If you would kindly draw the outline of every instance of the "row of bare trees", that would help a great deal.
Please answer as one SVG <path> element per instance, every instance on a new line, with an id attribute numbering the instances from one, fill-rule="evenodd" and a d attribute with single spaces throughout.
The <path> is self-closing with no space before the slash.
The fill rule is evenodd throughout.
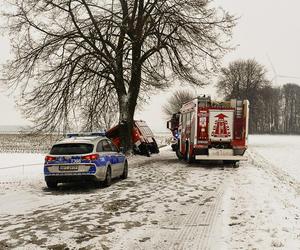
<path id="1" fill-rule="evenodd" d="M 232 63 L 226 68 L 222 68 L 220 78 L 218 84 L 218 91 L 227 99 L 233 98 L 248 99 L 250 102 L 250 122 L 249 120 L 250 133 L 268 133 L 291 134 L 300 134 L 300 85 L 289 83 L 284 85 L 281 87 L 273 87 L 271 82 L 266 79 L 266 72 L 263 66 L 258 63 L 254 60 L 239 60 Z"/>

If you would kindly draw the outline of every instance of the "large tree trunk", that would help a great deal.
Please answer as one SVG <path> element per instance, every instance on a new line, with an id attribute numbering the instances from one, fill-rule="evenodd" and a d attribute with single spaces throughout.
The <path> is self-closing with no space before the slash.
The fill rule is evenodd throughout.
<path id="1" fill-rule="evenodd" d="M 128 89 L 127 94 L 123 93 L 123 94 L 119 96 L 120 117 L 121 131 L 121 144 L 124 148 L 127 153 L 130 153 L 132 150 L 132 131 L 134 123 L 134 114 L 137 103 L 138 96 L 140 89 L 141 81 L 142 67 L 140 62 L 141 52 L 141 44 L 137 42 L 133 45 L 132 55 L 131 78 Z"/>
<path id="2" fill-rule="evenodd" d="M 127 99 L 127 95 L 123 95 L 120 99 L 123 99 L 119 102 L 120 118 L 119 116 L 120 131 L 121 147 L 123 147 L 125 152 L 127 153 L 131 153 L 132 149 L 132 136 L 133 122 L 134 112 L 132 112 L 129 108 L 129 103 Z"/>

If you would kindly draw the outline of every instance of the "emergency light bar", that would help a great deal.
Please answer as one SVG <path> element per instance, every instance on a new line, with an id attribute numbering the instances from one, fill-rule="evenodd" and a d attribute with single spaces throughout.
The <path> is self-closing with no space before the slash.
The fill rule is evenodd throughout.
<path id="1" fill-rule="evenodd" d="M 76 133 L 67 133 L 66 136 L 67 138 L 80 137 L 96 136 L 106 136 L 106 132 L 104 131 L 102 132 L 92 132 Z"/>

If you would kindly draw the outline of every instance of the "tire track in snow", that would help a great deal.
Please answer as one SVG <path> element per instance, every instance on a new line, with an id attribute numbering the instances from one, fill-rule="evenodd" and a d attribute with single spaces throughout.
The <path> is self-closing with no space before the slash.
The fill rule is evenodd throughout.
<path id="1" fill-rule="evenodd" d="M 10 216 L 11 223 L 6 223 L 0 231 L 0 238 L 5 230 L 9 238 L 4 238 L 2 243 L 12 247 L 16 247 L 31 244 L 48 247 L 54 244 L 68 244 L 64 247 L 71 248 L 75 246 L 81 247 L 92 246 L 96 249 L 102 249 L 97 244 L 103 240 L 108 248 L 123 249 L 204 249 L 209 247 L 211 237 L 213 233 L 222 195 L 223 184 L 228 178 L 232 171 L 220 170 L 218 166 L 206 168 L 198 165 L 194 167 L 176 159 L 172 152 L 162 152 L 161 154 L 148 158 L 132 159 L 129 179 L 124 181 L 117 181 L 109 188 L 99 190 L 79 187 L 70 185 L 62 186 L 61 190 L 41 193 L 42 198 L 48 201 L 47 205 L 38 207 L 25 216 Z M 64 202 L 58 202 L 60 196 L 65 196 L 69 200 Z M 25 224 L 16 231 L 11 226 Z M 35 195 L 41 191 L 33 189 Z M 55 202 L 47 200 L 51 197 Z M 125 245 L 118 245 L 119 241 Z M 50 233 L 52 237 L 47 237 Z"/>
<path id="2" fill-rule="evenodd" d="M 175 238 L 176 240 L 169 249 L 181 250 L 182 249 L 209 249 L 213 233 L 214 232 L 217 219 L 217 214 L 220 210 L 222 202 L 222 198 L 224 193 L 224 185 L 220 183 L 220 185 L 214 192 L 206 191 L 202 197 L 203 201 L 202 203 L 194 205 L 190 213 L 186 218 L 182 224 L 182 228 Z"/>

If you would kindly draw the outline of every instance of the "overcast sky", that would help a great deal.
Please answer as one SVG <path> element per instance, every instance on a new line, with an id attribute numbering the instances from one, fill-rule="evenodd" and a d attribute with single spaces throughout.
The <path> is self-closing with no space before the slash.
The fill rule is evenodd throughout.
<path id="1" fill-rule="evenodd" d="M 236 50 L 227 54 L 223 61 L 223 66 L 236 59 L 243 59 L 254 58 L 260 63 L 264 65 L 269 72 L 268 75 L 271 80 L 276 75 L 283 75 L 291 77 L 300 77 L 300 17 L 299 13 L 300 7 L 300 0 L 215 0 L 215 4 L 219 6 L 240 18 L 237 25 L 234 30 L 232 45 L 237 45 Z M 174 90 L 173 88 L 164 93 L 159 92 L 151 97 L 148 104 L 142 111 L 138 111 L 136 115 L 136 119 L 144 119 L 154 131 L 165 131 L 165 118 L 162 112 L 162 107 L 170 96 Z M 27 123 L 21 116 L 15 108 L 13 98 L 7 97 L 7 93 L 0 93 L 0 114 L 1 116 L 0 125 L 23 125 Z M 1 51 L 0 63 L 3 63 L 9 56 L 9 43 L 6 37 L 0 37 L 0 53 Z M 195 92 L 216 96 L 213 87 L 215 80 L 212 80 L 212 85 L 204 89 L 198 89 Z M 285 78 L 277 77 L 276 84 L 281 85 L 288 82 L 292 82 L 300 84 L 300 80 L 293 78 Z M 276 72 L 272 69 L 271 61 Z M 4 88 L 0 87 L 1 91 Z"/>

